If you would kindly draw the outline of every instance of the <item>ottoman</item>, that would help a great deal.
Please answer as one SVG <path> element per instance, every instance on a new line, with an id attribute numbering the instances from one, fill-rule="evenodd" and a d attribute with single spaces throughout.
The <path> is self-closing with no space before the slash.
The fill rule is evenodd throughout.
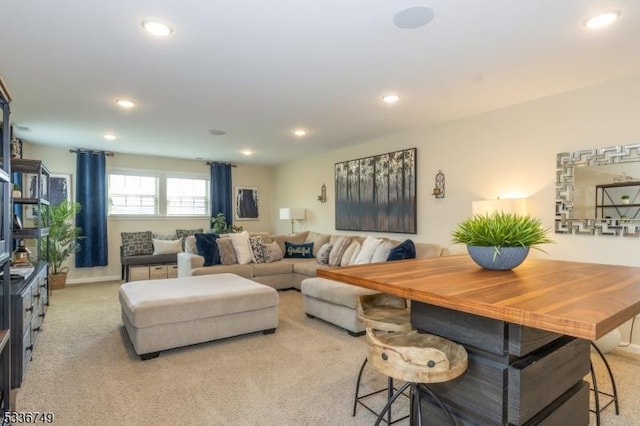
<path id="1" fill-rule="evenodd" d="M 229 273 L 184 277 L 170 279 L 139 281 L 122 284 L 119 290 L 119 298 L 122 310 L 122 320 L 136 353 L 144 360 L 157 357 L 160 351 L 229 337 L 261 331 L 265 334 L 273 333 L 278 325 L 278 306 L 279 296 L 275 289 Z"/>

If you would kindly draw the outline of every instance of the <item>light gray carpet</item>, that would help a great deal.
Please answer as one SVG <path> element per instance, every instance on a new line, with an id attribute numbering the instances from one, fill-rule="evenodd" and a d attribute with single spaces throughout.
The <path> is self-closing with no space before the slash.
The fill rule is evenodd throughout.
<path id="1" fill-rule="evenodd" d="M 24 382 L 17 394 L 16 407 L 17 411 L 54 411 L 58 425 L 372 425 L 376 417 L 359 407 L 357 418 L 350 415 L 355 378 L 366 351 L 364 338 L 353 338 L 345 332 L 320 321 L 306 318 L 302 310 L 301 295 L 295 291 L 280 292 L 280 323 L 275 335 L 255 334 L 163 352 L 158 359 L 143 362 L 135 355 L 122 326 L 117 293 L 120 282 L 74 285 L 54 292 L 41 336 Z M 616 417 L 611 406 L 603 414 L 603 425 L 640 425 L 639 383 L 640 363 L 637 359 L 609 354 L 621 395 L 621 415 Z M 365 391 L 384 387 L 386 380 L 369 370 L 364 379 Z M 371 402 L 378 407 L 385 402 L 382 395 Z M 406 399 L 399 399 L 400 404 L 406 406 Z M 608 386 L 602 375 L 602 387 Z"/>

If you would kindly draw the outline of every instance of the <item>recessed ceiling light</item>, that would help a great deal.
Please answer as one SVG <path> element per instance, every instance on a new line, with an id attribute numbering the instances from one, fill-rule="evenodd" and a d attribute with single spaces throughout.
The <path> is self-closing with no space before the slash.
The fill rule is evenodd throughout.
<path id="1" fill-rule="evenodd" d="M 293 131 L 293 132 L 295 136 L 302 137 L 306 135 L 307 134 L 307 130 L 303 129 L 297 129 Z"/>
<path id="2" fill-rule="evenodd" d="M 434 10 L 425 6 L 413 6 L 396 13 L 393 18 L 393 21 L 396 26 L 403 29 L 413 29 L 421 27 L 432 21 L 434 17 Z"/>
<path id="3" fill-rule="evenodd" d="M 246 156 L 249 156 L 253 154 L 253 151 L 249 150 L 245 150 L 241 151 L 242 154 Z"/>
<path id="4" fill-rule="evenodd" d="M 616 10 L 600 13 L 589 18 L 584 22 L 585 27 L 592 29 L 597 29 L 605 27 L 611 24 L 620 18 L 621 12 Z"/>
<path id="5" fill-rule="evenodd" d="M 160 22 L 154 21 L 143 21 L 142 26 L 146 31 L 155 36 L 164 37 L 169 35 L 173 32 L 173 28 L 166 24 Z"/>
<path id="6" fill-rule="evenodd" d="M 127 109 L 131 108 L 136 105 L 135 104 L 133 101 L 126 99 L 117 99 L 116 102 L 120 107 Z"/>
<path id="7" fill-rule="evenodd" d="M 114 134 L 110 133 L 107 133 L 103 135 L 104 139 L 109 140 L 111 141 L 116 139 L 117 138 Z"/>
<path id="8" fill-rule="evenodd" d="M 397 95 L 393 94 L 389 94 L 382 97 L 383 101 L 387 103 L 395 103 L 399 101 L 400 97 Z"/>

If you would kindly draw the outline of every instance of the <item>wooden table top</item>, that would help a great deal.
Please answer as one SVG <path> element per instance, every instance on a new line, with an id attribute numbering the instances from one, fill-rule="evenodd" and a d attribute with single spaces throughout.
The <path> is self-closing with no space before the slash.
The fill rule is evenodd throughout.
<path id="1" fill-rule="evenodd" d="M 512 271 L 492 271 L 481 269 L 466 255 L 399 261 L 318 270 L 316 275 L 323 277 L 459 311 L 585 339 L 595 340 L 640 313 L 640 268 L 623 266 L 536 259 L 528 259 Z"/>

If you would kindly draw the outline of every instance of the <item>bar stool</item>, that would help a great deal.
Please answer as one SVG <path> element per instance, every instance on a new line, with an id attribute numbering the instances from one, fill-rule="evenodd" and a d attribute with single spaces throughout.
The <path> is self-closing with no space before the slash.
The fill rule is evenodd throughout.
<path id="1" fill-rule="evenodd" d="M 595 350 L 601 359 L 608 373 L 613 393 L 610 393 L 599 390 L 595 372 L 593 366 L 593 362 L 590 362 L 591 377 L 593 388 L 591 389 L 594 393 L 595 410 L 589 410 L 595 414 L 596 418 L 596 425 L 600 426 L 601 422 L 600 413 L 612 403 L 614 403 L 616 415 L 619 415 L 619 408 L 617 388 L 614 376 L 609 364 L 605 356 L 595 343 L 591 341 L 591 345 Z M 604 395 L 611 398 L 608 402 L 601 407 L 600 404 L 600 395 Z"/>
<path id="2" fill-rule="evenodd" d="M 382 293 L 377 294 L 359 296 L 356 308 L 358 316 L 365 326 L 365 327 L 388 333 L 411 331 L 410 311 L 406 299 Z M 389 377 L 387 387 L 361 396 L 359 394 L 361 380 L 364 369 L 368 362 L 368 358 L 366 356 L 361 367 L 357 378 L 353 408 L 352 416 L 356 415 L 358 403 L 377 416 L 379 414 L 366 404 L 363 400 L 373 395 L 386 391 L 390 399 L 394 393 L 393 378 Z M 407 416 L 391 421 L 391 411 L 389 408 L 386 422 L 388 425 L 398 422 L 407 418 Z"/>
<path id="3" fill-rule="evenodd" d="M 451 423 L 455 426 L 455 422 L 451 414 L 439 398 L 426 384 L 450 381 L 460 376 L 467 370 L 468 356 L 464 347 L 451 341 L 435 335 L 419 333 L 415 331 L 379 334 L 369 327 L 366 331 L 368 347 L 368 359 L 379 372 L 393 378 L 407 382 L 393 394 L 379 415 L 375 425 L 379 425 L 385 414 L 400 394 L 410 387 L 410 425 L 416 424 L 414 417 L 416 410 L 418 413 L 417 424 L 422 426 L 421 405 L 421 391 L 425 391 L 437 403 Z"/>

